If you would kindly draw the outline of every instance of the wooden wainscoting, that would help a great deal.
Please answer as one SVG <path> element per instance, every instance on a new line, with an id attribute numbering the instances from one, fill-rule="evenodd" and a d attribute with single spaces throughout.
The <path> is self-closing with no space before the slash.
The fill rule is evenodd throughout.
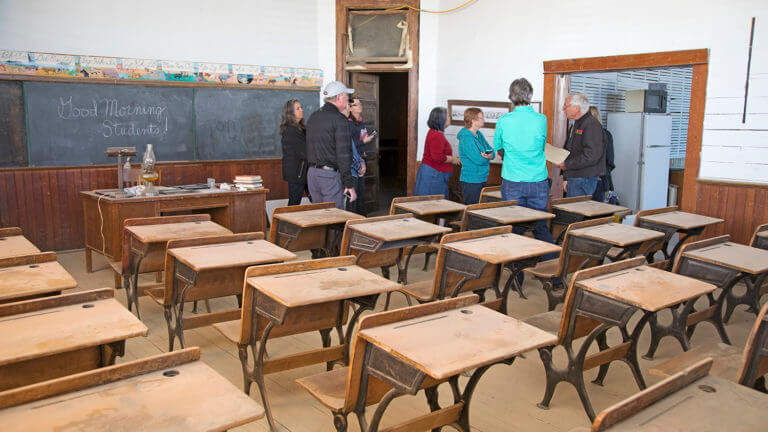
<path id="1" fill-rule="evenodd" d="M 77 167 L 56 167 L 0 169 L 0 227 L 15 226 L 21 227 L 26 237 L 43 251 L 81 248 L 84 246 L 83 223 L 83 212 L 79 192 L 85 190 L 116 188 L 116 172 L 114 166 L 81 166 Z M 208 177 L 220 181 L 232 182 L 235 175 L 248 174 L 257 174 L 263 177 L 265 187 L 269 189 L 267 199 L 287 198 L 287 184 L 282 180 L 281 159 L 258 159 L 248 160 L 193 162 L 170 162 L 157 164 L 164 185 L 204 183 Z"/>
<path id="2" fill-rule="evenodd" d="M 694 213 L 725 219 L 723 223 L 709 228 L 704 232 L 702 238 L 730 234 L 732 241 L 744 244 L 748 244 L 755 229 L 758 225 L 768 222 L 768 187 L 744 185 L 735 185 L 720 183 L 711 183 L 699 181 L 697 185 L 696 207 Z"/>

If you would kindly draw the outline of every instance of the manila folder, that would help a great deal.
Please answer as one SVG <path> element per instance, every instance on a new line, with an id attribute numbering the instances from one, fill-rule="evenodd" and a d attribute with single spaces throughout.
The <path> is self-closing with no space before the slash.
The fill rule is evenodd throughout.
<path id="1" fill-rule="evenodd" d="M 570 152 L 562 148 L 559 148 L 547 143 L 545 146 L 545 156 L 546 160 L 555 164 L 559 164 L 564 162 L 570 153 Z"/>

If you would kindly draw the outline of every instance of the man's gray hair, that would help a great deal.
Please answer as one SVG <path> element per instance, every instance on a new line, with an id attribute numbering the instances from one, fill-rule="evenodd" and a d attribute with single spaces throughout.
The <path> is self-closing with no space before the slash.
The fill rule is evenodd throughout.
<path id="1" fill-rule="evenodd" d="M 338 95 L 331 97 L 327 97 L 323 98 L 323 101 L 326 103 L 334 103 Z"/>
<path id="2" fill-rule="evenodd" d="M 589 111 L 590 103 L 588 98 L 585 94 L 578 92 L 572 92 L 567 95 L 567 99 L 570 99 L 570 105 L 575 106 L 579 106 L 581 114 L 585 114 Z"/>
<path id="3" fill-rule="evenodd" d="M 528 80 L 524 78 L 519 78 L 512 82 L 509 88 L 509 98 L 513 105 L 529 105 L 531 101 L 533 90 L 532 86 Z"/>

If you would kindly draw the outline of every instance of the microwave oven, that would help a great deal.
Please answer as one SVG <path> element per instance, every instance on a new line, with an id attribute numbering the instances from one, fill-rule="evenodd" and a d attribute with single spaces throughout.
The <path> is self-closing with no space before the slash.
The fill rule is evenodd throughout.
<path id="1" fill-rule="evenodd" d="M 625 92 L 625 112 L 663 113 L 666 113 L 667 109 L 667 92 L 664 90 L 633 90 Z"/>

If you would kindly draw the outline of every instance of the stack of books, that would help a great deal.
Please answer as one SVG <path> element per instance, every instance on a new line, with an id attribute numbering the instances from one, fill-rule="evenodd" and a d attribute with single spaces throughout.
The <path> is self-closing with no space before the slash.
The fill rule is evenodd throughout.
<path id="1" fill-rule="evenodd" d="M 249 190 L 257 190 L 263 188 L 262 177 L 258 175 L 239 175 L 235 177 L 234 182 L 237 189 L 242 191 Z"/>

